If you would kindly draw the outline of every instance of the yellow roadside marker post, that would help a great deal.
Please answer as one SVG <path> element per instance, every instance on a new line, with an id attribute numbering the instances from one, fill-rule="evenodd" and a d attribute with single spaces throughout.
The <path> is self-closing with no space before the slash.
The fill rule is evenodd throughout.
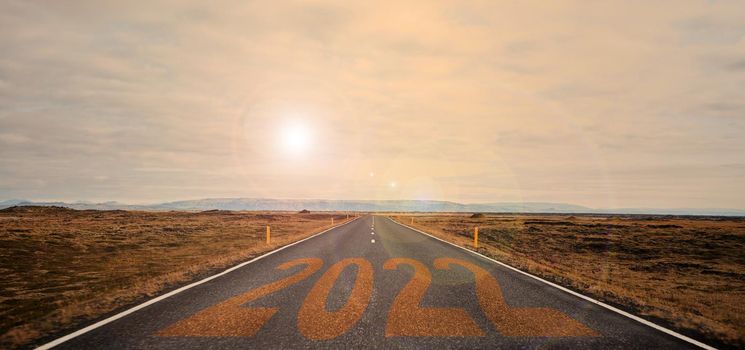
<path id="1" fill-rule="evenodd" d="M 334 225 L 334 219 L 332 216 L 331 221 L 331 225 Z"/>
<path id="2" fill-rule="evenodd" d="M 270 243 L 270 227 L 268 224 L 266 227 L 266 244 L 269 245 Z"/>
<path id="3" fill-rule="evenodd" d="M 411 219 L 411 223 L 409 224 L 413 225 L 414 223 L 414 218 L 412 215 Z"/>
<path id="4" fill-rule="evenodd" d="M 473 244 L 476 249 L 478 248 L 478 227 L 475 227 L 474 230 L 474 242 Z"/>

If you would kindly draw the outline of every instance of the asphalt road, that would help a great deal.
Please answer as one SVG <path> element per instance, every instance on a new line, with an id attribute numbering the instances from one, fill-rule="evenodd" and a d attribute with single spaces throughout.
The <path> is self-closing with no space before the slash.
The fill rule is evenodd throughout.
<path id="1" fill-rule="evenodd" d="M 541 282 L 395 223 L 387 218 L 366 216 L 179 293 L 58 345 L 58 349 L 180 349 L 289 348 L 502 348 L 631 349 L 696 348 L 688 343 Z"/>

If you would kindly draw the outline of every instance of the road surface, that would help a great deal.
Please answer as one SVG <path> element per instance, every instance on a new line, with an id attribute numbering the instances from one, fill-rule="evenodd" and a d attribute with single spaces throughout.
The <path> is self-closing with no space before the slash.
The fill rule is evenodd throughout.
<path id="1" fill-rule="evenodd" d="M 553 348 L 564 349 L 595 348 L 599 349 L 698 348 L 693 345 L 583 299 L 379 216 L 365 216 L 174 295 L 57 345 L 57 349 L 132 349 L 337 348 L 424 348 Z"/>

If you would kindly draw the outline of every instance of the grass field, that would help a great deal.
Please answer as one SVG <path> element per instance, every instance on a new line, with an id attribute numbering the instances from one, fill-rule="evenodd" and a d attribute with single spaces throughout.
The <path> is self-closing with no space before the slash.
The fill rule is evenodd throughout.
<path id="1" fill-rule="evenodd" d="M 630 310 L 635 313 L 667 323 L 684 332 L 689 331 L 726 346 L 745 346 L 745 218 L 633 216 L 546 215 L 487 215 L 481 218 L 472 218 L 468 215 L 425 214 L 413 216 L 393 214 L 393 219 L 462 246 L 473 247 L 473 227 L 479 226 L 479 252 L 516 267 Z"/>
<path id="2" fill-rule="evenodd" d="M 82 211 L 50 207 L 17 207 L 0 210 L 0 329 L 0 348 L 20 347 L 46 335 L 65 329 L 162 291 L 305 237 L 331 226 L 332 216 L 338 224 L 346 219 L 346 215 L 329 213 L 314 214 L 237 212 L 212 211 L 199 213 L 185 212 Z M 265 225 L 271 225 L 272 245 L 265 244 Z"/>

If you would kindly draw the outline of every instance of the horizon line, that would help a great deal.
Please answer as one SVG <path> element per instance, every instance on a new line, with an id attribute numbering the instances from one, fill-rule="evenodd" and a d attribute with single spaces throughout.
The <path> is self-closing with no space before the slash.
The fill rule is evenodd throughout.
<path id="1" fill-rule="evenodd" d="M 551 204 L 575 206 L 590 210 L 608 211 L 609 210 L 713 210 L 740 211 L 745 213 L 745 208 L 717 207 L 635 207 L 631 206 L 621 207 L 596 207 L 566 202 L 538 201 L 502 201 L 480 202 L 460 202 L 451 200 L 435 199 L 339 199 L 317 198 L 287 198 L 265 197 L 198 197 L 189 199 L 171 200 L 144 202 L 132 202 L 115 200 L 99 201 L 78 199 L 76 200 L 52 199 L 26 199 L 16 198 L 0 199 L 0 202 L 7 202 L 16 201 L 25 202 L 33 204 L 46 203 L 81 204 L 86 204 L 99 205 L 109 203 L 114 203 L 129 206 L 148 206 L 182 202 L 205 200 L 233 200 L 237 199 L 252 200 L 321 201 L 367 202 L 438 202 L 449 203 L 466 206 L 470 205 L 525 204 Z"/>

